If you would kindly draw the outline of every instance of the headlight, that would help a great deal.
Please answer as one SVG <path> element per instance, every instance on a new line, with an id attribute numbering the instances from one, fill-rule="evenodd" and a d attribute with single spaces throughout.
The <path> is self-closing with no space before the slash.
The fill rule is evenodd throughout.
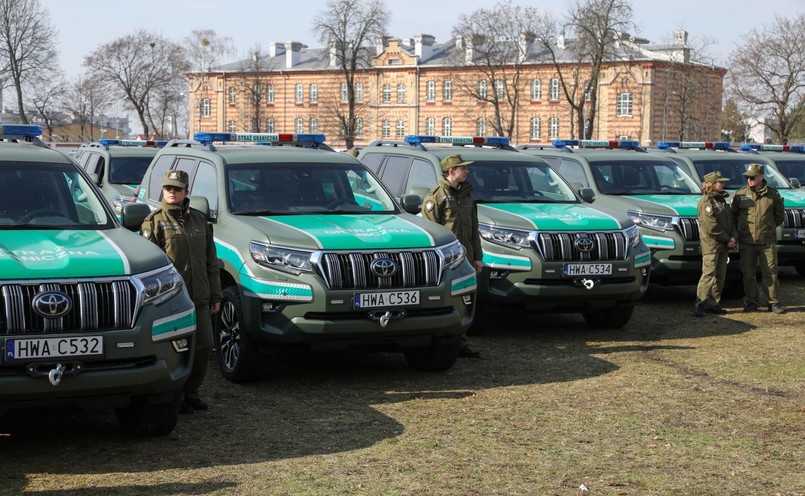
<path id="1" fill-rule="evenodd" d="M 670 231 L 674 229 L 673 224 L 673 217 L 667 216 L 653 215 L 635 211 L 628 211 L 628 214 L 636 225 L 645 227 L 662 231 Z"/>
<path id="2" fill-rule="evenodd" d="M 465 251 L 463 246 L 460 242 L 456 241 L 441 247 L 437 247 L 436 250 L 442 255 L 444 262 L 445 269 L 451 269 L 457 267 L 465 258 Z"/>
<path id="3" fill-rule="evenodd" d="M 268 245 L 266 245 L 252 241 L 250 244 L 250 250 L 253 260 L 258 264 L 279 270 L 296 274 L 303 272 L 312 272 L 311 256 L 312 252 L 300 250 L 296 250 Z"/>
<path id="4" fill-rule="evenodd" d="M 640 230 L 637 226 L 633 225 L 624 231 L 627 238 L 628 242 L 631 247 L 637 246 L 640 242 L 642 237 Z"/>
<path id="5" fill-rule="evenodd" d="M 482 238 L 489 242 L 517 249 L 529 248 L 529 232 L 527 231 L 503 228 L 493 226 L 486 224 L 479 224 L 479 231 Z"/>
<path id="6" fill-rule="evenodd" d="M 141 286 L 144 304 L 152 304 L 157 305 L 169 299 L 180 292 L 183 286 L 183 281 L 181 276 L 174 266 L 170 265 L 163 270 L 148 275 L 138 276 L 134 278 Z"/>

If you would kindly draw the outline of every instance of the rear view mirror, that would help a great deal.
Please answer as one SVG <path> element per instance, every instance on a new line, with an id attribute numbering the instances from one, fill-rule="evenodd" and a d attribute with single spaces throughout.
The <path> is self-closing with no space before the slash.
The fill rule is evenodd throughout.
<path id="1" fill-rule="evenodd" d="M 422 202 L 422 198 L 418 195 L 412 194 L 407 194 L 400 197 L 400 203 L 403 209 L 407 212 L 413 214 L 418 214 L 420 210 Z"/>
<path id="2" fill-rule="evenodd" d="M 591 203 L 595 200 L 595 192 L 590 188 L 584 187 L 578 189 L 578 193 L 581 198 L 586 202 Z"/>

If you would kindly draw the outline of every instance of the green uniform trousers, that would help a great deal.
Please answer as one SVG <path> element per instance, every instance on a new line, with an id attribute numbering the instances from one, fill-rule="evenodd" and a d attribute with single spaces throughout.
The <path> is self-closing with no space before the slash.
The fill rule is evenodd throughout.
<path id="1" fill-rule="evenodd" d="M 190 375 L 183 388 L 185 398 L 192 399 L 199 399 L 199 389 L 205 378 L 213 345 L 212 323 L 209 304 L 195 306 L 197 321 L 197 327 L 194 335 L 193 350 L 193 363 Z"/>
<path id="2" fill-rule="evenodd" d="M 702 273 L 697 288 L 697 304 L 702 304 L 710 306 L 715 306 L 719 305 L 726 278 L 727 268 L 729 253 L 725 252 L 721 252 L 702 255 Z"/>
<path id="3" fill-rule="evenodd" d="M 759 306 L 765 306 L 779 303 L 778 296 L 779 292 L 778 267 L 776 248 L 774 244 L 758 244 L 740 243 L 739 247 L 740 259 L 740 267 L 742 274 L 746 305 L 752 303 Z M 759 267 L 761 274 L 761 286 L 758 285 L 756 274 Z"/>

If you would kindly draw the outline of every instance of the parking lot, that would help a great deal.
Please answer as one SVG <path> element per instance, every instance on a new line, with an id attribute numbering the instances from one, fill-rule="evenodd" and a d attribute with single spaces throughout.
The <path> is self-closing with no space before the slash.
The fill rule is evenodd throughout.
<path id="1" fill-rule="evenodd" d="M 166 438 L 139 439 L 122 436 L 112 414 L 73 415 L 58 411 L 13 412 L 0 420 L 0 494 L 69 494 L 90 496 L 112 494 L 398 494 L 402 495 L 681 494 L 805 494 L 805 387 L 803 312 L 805 308 L 805 280 L 788 268 L 781 271 L 782 299 L 789 314 L 742 313 L 740 300 L 725 301 L 729 315 L 693 318 L 694 287 L 651 287 L 624 331 L 591 331 L 579 315 L 506 315 L 484 334 L 470 336 L 470 343 L 484 354 L 481 359 L 462 359 L 445 374 L 414 373 L 399 354 L 298 357 L 280 375 L 261 382 L 239 385 L 224 381 L 213 364 L 201 393 L 210 401 L 210 412 L 182 416 L 175 431 Z"/>

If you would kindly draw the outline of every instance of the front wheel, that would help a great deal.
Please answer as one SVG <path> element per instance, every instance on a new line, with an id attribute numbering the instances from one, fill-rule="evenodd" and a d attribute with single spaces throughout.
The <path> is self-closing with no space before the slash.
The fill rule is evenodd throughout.
<path id="1" fill-rule="evenodd" d="M 460 344 L 458 339 L 451 340 L 445 342 L 435 339 L 430 345 L 411 349 L 404 351 L 404 355 L 410 367 L 415 370 L 427 372 L 444 371 L 450 369 L 455 363 L 458 356 Z"/>
<path id="2" fill-rule="evenodd" d="M 152 436 L 163 436 L 172 432 L 178 422 L 178 412 L 179 396 L 178 391 L 169 401 L 153 402 L 147 397 L 135 397 L 131 399 L 128 407 L 116 409 L 115 413 L 120 427 L 126 434 L 139 437 Z"/>
<path id="3" fill-rule="evenodd" d="M 236 287 L 226 287 L 223 292 L 219 317 L 216 322 L 215 334 L 216 354 L 220 369 L 225 379 L 235 383 L 253 381 L 262 377 L 259 370 L 262 360 L 257 345 L 250 338 L 244 327 L 244 320 L 241 299 Z"/>
<path id="4" fill-rule="evenodd" d="M 624 327 L 630 320 L 634 311 L 634 304 L 624 304 L 609 308 L 601 309 L 594 309 L 583 312 L 583 317 L 589 326 L 598 329 L 619 329 Z"/>

